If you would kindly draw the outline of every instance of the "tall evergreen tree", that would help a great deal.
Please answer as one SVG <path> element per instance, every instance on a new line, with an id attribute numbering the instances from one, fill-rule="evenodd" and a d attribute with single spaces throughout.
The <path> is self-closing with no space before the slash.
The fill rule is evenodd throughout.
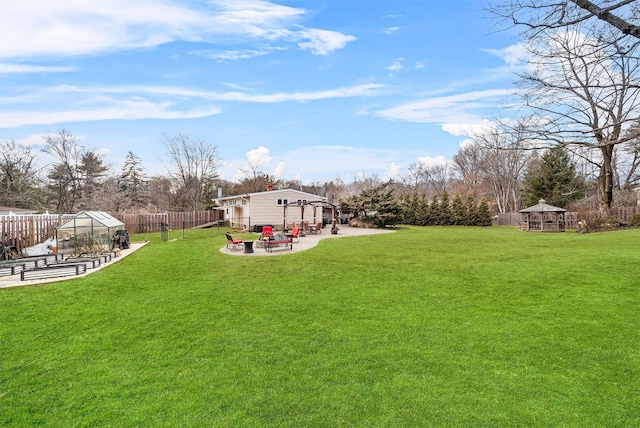
<path id="1" fill-rule="evenodd" d="M 129 151 L 125 158 L 125 160 L 119 180 L 119 186 L 120 190 L 129 201 L 130 206 L 134 207 L 138 207 L 146 204 L 148 200 L 148 186 L 149 180 L 146 174 L 140 158 L 136 156 L 133 152 Z"/>
<path id="2" fill-rule="evenodd" d="M 465 208 L 464 203 L 460 194 L 456 194 L 451 204 L 451 225 L 463 225 L 465 222 Z"/>
<path id="3" fill-rule="evenodd" d="M 80 208 L 87 209 L 96 209 L 97 204 L 96 197 L 100 190 L 105 178 L 105 174 L 109 171 L 109 167 L 104 165 L 102 157 L 99 153 L 91 151 L 85 151 L 81 156 L 80 163 L 78 167 L 78 172 L 80 179 L 81 199 L 77 201 Z"/>
<path id="4" fill-rule="evenodd" d="M 560 207 L 565 207 L 570 202 L 584 196 L 584 178 L 577 174 L 575 165 L 572 161 L 566 149 L 562 148 L 554 148 L 548 150 L 538 159 L 531 163 L 525 175 L 524 181 L 527 206 L 534 205 L 541 199 L 545 199 L 549 204 Z"/>
<path id="5" fill-rule="evenodd" d="M 452 225 L 451 218 L 451 211 L 450 200 L 448 192 L 444 190 L 441 195 L 439 203 L 439 218 L 437 224 L 442 225 Z"/>

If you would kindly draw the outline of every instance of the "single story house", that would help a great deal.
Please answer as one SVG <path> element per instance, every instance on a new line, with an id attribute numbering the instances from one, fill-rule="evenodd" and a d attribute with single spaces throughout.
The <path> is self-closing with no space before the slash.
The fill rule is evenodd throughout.
<path id="1" fill-rule="evenodd" d="M 294 223 L 301 224 L 304 220 L 312 224 L 320 222 L 327 218 L 331 219 L 332 212 L 331 205 L 321 196 L 292 189 L 279 189 L 218 198 L 214 200 L 218 205 L 217 209 L 223 211 L 225 220 L 230 226 L 261 233 L 263 225 L 273 225 L 276 229 L 291 228 Z"/>

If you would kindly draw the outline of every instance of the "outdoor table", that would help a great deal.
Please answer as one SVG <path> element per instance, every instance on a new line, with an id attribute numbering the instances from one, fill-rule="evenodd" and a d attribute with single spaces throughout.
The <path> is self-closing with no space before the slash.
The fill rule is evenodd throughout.
<path id="1" fill-rule="evenodd" d="M 248 241 L 246 240 L 242 243 L 244 243 L 244 253 L 254 253 L 253 248 L 253 242 L 255 241 L 250 240 Z"/>

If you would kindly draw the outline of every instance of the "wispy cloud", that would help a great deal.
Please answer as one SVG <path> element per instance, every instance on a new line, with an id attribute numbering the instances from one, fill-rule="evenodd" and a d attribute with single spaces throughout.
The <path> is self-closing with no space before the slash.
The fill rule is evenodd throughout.
<path id="1" fill-rule="evenodd" d="M 140 119 L 174 119 L 197 118 L 220 114 L 222 109 L 210 105 L 212 101 L 261 103 L 306 102 L 325 99 L 370 96 L 376 95 L 382 84 L 362 84 L 358 85 L 315 91 L 267 94 L 259 94 L 236 91 L 228 92 L 219 92 L 176 87 L 145 86 L 101 87 L 81 87 L 69 85 L 63 85 L 47 88 L 35 93 L 31 92 L 23 96 L 5 97 L 0 99 L 3 113 L 0 117 L 0 128 L 8 128 L 26 125 L 119 119 L 131 120 Z M 191 103 L 186 107 L 177 100 L 187 100 Z M 68 107 L 63 111 L 59 109 L 59 102 Z M 40 110 L 29 109 L 30 105 L 38 105 Z M 54 104 L 50 100 L 57 100 Z"/>
<path id="2" fill-rule="evenodd" d="M 212 0 L 207 2 L 186 4 L 178 1 L 137 0 L 133 3 L 127 0 L 115 0 L 96 2 L 81 0 L 67 0 L 63 2 L 46 2 L 38 0 L 22 0 L 18 2 L 3 2 L 3 12 L 0 16 L 0 58 L 27 58 L 47 56 L 70 56 L 122 50 L 153 47 L 179 40 L 223 45 L 230 40 L 254 40 L 260 42 L 287 44 L 298 44 L 301 49 L 310 51 L 314 54 L 325 55 L 335 50 L 343 48 L 357 37 L 334 31 L 302 27 L 299 22 L 307 13 L 306 9 L 284 6 L 261 0 Z"/>
<path id="3" fill-rule="evenodd" d="M 93 108 L 61 111 L 14 111 L 4 112 L 0 117 L 0 128 L 9 128 L 27 125 L 44 125 L 105 120 L 165 119 L 188 119 L 205 117 L 218 114 L 222 111 L 217 108 L 197 109 L 186 111 L 172 110 L 172 103 L 155 103 L 144 100 L 132 100 L 122 102 L 112 106 L 101 107 L 97 106 Z"/>
<path id="4" fill-rule="evenodd" d="M 391 72 L 390 74 L 393 75 L 393 73 L 396 73 L 402 70 L 403 66 L 404 58 L 399 58 L 393 62 L 390 66 L 386 67 L 386 71 L 387 70 Z"/>
<path id="5" fill-rule="evenodd" d="M 299 32 L 304 41 L 297 44 L 303 50 L 309 49 L 316 55 L 326 55 L 335 50 L 338 50 L 343 48 L 350 42 L 357 40 L 356 36 L 346 35 L 337 32 L 317 29 L 306 29 Z"/>
<path id="6" fill-rule="evenodd" d="M 487 121 L 485 110 L 495 108 L 501 98 L 512 94 L 512 90 L 504 89 L 487 89 L 489 90 L 476 91 L 428 98 L 404 103 L 388 109 L 378 111 L 373 114 L 377 116 L 388 120 L 440 124 L 444 131 L 457 136 L 464 135 L 472 129 L 486 125 Z"/>
<path id="7" fill-rule="evenodd" d="M 23 73 L 62 73 L 75 72 L 79 70 L 77 67 L 71 66 L 51 66 L 33 65 L 23 64 L 1 63 L 0 66 L 0 74 L 7 74 L 14 73 L 18 74 Z"/>
<path id="8" fill-rule="evenodd" d="M 381 31 L 382 34 L 392 34 L 400 29 L 400 27 L 394 26 L 393 27 L 389 27 Z"/>

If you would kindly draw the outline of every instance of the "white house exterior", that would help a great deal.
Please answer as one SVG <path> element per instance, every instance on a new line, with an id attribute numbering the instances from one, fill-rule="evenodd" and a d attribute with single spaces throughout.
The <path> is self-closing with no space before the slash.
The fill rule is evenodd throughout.
<path id="1" fill-rule="evenodd" d="M 262 225 L 271 225 L 279 229 L 292 227 L 294 222 L 299 224 L 303 221 L 307 221 L 311 224 L 323 221 L 323 207 L 310 204 L 314 202 L 319 203 L 326 202 L 326 198 L 313 194 L 292 189 L 281 189 L 224 197 L 216 199 L 219 209 L 223 211 L 225 220 L 229 222 L 230 226 L 259 232 Z"/>

